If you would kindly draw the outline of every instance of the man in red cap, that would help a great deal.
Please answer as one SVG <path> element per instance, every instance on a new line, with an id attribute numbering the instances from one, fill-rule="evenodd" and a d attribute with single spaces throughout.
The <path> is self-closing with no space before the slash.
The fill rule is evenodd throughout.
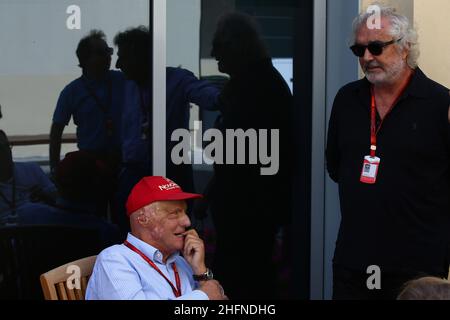
<path id="1" fill-rule="evenodd" d="M 131 227 L 131 231 L 122 245 L 115 245 L 104 250 L 98 255 L 92 275 L 89 281 L 86 296 L 86 300 L 128 300 L 132 299 L 143 300 L 155 299 L 160 300 L 208 300 L 220 300 L 227 299 L 219 282 L 212 279 L 212 273 L 205 265 L 205 251 L 203 242 L 195 230 L 189 229 L 190 221 L 186 213 L 186 200 L 202 197 L 198 194 L 186 193 L 174 182 L 163 177 L 145 177 L 134 187 L 130 194 L 126 205 Z"/>

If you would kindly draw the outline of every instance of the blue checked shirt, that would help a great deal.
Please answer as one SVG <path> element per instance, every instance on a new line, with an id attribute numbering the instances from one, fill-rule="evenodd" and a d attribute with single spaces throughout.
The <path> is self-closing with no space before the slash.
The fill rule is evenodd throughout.
<path id="1" fill-rule="evenodd" d="M 181 297 L 176 298 L 169 283 L 138 254 L 127 247 L 123 244 L 119 245 L 115 245 L 104 250 L 98 255 L 86 292 L 86 300 L 208 300 L 208 296 L 202 291 L 197 289 L 198 283 L 193 280 L 193 271 L 184 258 L 177 253 L 172 255 L 167 259 L 167 263 L 163 263 L 162 258 L 162 253 L 155 248 L 128 233 L 127 241 L 138 249 L 154 262 L 157 266 L 171 282 L 175 285 L 176 281 L 172 266 L 173 261 L 177 267 L 181 282 Z"/>

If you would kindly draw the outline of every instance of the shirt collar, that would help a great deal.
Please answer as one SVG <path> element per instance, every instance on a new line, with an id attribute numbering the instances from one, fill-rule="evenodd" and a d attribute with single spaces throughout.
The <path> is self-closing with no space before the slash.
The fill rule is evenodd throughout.
<path id="1" fill-rule="evenodd" d="M 89 85 L 94 85 L 98 84 L 105 83 L 108 81 L 110 73 L 110 71 L 108 71 L 101 79 L 97 79 L 97 80 L 89 78 L 84 74 L 82 74 L 81 79 L 86 83 Z"/>
<path id="2" fill-rule="evenodd" d="M 416 68 L 409 84 L 405 91 L 405 95 L 409 95 L 421 98 L 425 98 L 429 96 L 430 94 L 430 89 L 428 80 L 429 80 L 427 77 L 420 68 Z"/>
<path id="3" fill-rule="evenodd" d="M 422 98 L 426 98 L 430 95 L 430 91 L 428 83 L 428 79 L 420 68 L 416 68 L 412 76 L 411 80 L 406 89 L 402 97 L 411 96 Z M 370 92 L 371 83 L 365 78 L 361 80 L 360 85 L 356 88 L 358 92 L 359 96 L 361 100 L 365 105 L 370 102 L 371 90 Z"/>
<path id="4" fill-rule="evenodd" d="M 164 265 L 173 263 L 179 255 L 179 251 L 173 254 L 168 258 L 166 263 L 163 262 L 163 256 L 161 252 L 159 250 L 147 243 L 134 236 L 130 233 L 128 233 L 127 237 L 127 241 L 138 249 L 149 258 L 153 261 Z"/>

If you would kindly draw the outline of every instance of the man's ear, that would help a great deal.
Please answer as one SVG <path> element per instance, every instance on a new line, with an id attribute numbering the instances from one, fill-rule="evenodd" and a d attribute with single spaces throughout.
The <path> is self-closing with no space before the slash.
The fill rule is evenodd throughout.
<path id="1" fill-rule="evenodd" d="M 409 43 L 407 43 L 405 47 L 402 48 L 401 55 L 404 60 L 407 61 L 408 58 L 410 53 L 411 48 L 411 44 Z"/>
<path id="2" fill-rule="evenodd" d="M 137 219 L 140 224 L 145 226 L 146 225 L 149 223 L 149 218 L 145 213 L 145 211 L 141 211 L 143 212 L 140 212 L 138 217 L 137 218 Z"/>

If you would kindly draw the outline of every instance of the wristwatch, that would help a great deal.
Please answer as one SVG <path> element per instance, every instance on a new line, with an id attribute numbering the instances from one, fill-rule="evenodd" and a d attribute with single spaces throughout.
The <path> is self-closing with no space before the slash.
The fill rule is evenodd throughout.
<path id="1" fill-rule="evenodd" d="M 208 268 L 207 268 L 206 272 L 202 274 L 198 275 L 193 274 L 193 279 L 196 281 L 204 281 L 211 280 L 213 279 L 213 275 L 212 271 Z"/>

